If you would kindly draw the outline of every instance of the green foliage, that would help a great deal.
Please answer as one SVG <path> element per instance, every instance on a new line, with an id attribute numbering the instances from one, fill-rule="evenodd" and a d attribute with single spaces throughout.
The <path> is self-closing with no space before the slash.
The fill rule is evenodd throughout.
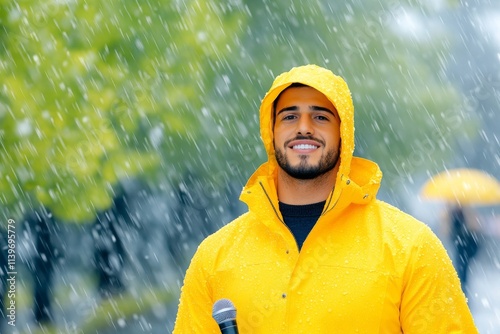
<path id="1" fill-rule="evenodd" d="M 0 136 L 2 141 L 0 173 L 1 205 L 7 208 L 5 215 L 21 215 L 28 207 L 47 206 L 59 219 L 84 222 L 92 220 L 96 211 L 108 208 L 112 202 L 113 190 L 122 179 L 139 177 L 151 179 L 157 177 L 166 161 L 181 161 L 187 151 L 193 150 L 202 133 L 199 115 L 205 89 L 209 89 L 214 74 L 208 65 L 209 60 L 224 57 L 235 37 L 225 33 L 225 29 L 234 29 L 241 23 L 240 14 L 229 6 L 207 1 L 156 1 L 140 2 L 121 0 L 106 1 L 42 2 L 24 0 L 6 3 L 2 8 L 2 47 L 0 51 L 2 86 L 0 94 Z M 157 138 L 153 143 L 150 137 L 154 131 Z M 187 137 L 192 145 L 184 145 Z"/>

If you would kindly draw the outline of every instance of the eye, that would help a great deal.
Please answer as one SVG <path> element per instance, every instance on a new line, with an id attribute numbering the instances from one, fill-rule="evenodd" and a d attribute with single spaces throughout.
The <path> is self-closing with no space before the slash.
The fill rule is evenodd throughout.
<path id="1" fill-rule="evenodd" d="M 323 115 L 319 114 L 321 115 L 317 115 L 316 118 L 317 119 L 321 121 L 328 121 L 329 119 L 327 116 Z"/>
<path id="2" fill-rule="evenodd" d="M 296 116 L 292 114 L 286 114 L 288 115 L 284 115 L 282 119 L 283 120 L 292 120 L 296 118 Z"/>

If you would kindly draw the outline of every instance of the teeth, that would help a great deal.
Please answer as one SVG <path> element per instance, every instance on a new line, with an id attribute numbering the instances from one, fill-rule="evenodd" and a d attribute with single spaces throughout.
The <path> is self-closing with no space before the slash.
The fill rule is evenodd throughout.
<path id="1" fill-rule="evenodd" d="M 294 145 L 293 148 L 294 149 L 300 150 L 315 149 L 318 147 L 313 145 L 307 144 L 301 144 L 299 145 Z"/>

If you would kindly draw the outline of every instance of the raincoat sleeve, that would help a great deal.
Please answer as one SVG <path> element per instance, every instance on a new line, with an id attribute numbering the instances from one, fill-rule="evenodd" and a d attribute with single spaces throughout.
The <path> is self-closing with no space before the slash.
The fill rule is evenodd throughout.
<path id="1" fill-rule="evenodd" d="M 200 247 L 192 258 L 191 263 L 186 273 L 183 286 L 181 290 L 180 301 L 176 321 L 174 327 L 173 334 L 200 333 L 220 333 L 220 329 L 215 321 L 212 317 L 212 311 L 213 303 L 211 295 L 211 290 L 208 283 L 208 275 L 204 269 L 207 264 Z"/>
<path id="2" fill-rule="evenodd" d="M 429 333 L 478 333 L 461 287 L 458 277 L 449 257 L 440 241 L 427 227 L 420 236 L 411 256 L 410 265 L 405 274 L 404 281 L 404 287 L 401 305 L 401 324 L 404 334 Z"/>

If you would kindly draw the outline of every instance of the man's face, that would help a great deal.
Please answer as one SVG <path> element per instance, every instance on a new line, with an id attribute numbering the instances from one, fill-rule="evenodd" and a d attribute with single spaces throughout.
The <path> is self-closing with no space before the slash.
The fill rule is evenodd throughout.
<path id="1" fill-rule="evenodd" d="M 290 87 L 281 94 L 276 105 L 274 131 L 274 145 L 276 158 L 279 166 L 289 175 L 297 179 L 313 179 L 334 169 L 339 162 L 340 146 L 340 120 L 334 105 L 320 92 L 308 86 L 304 87 Z"/>

